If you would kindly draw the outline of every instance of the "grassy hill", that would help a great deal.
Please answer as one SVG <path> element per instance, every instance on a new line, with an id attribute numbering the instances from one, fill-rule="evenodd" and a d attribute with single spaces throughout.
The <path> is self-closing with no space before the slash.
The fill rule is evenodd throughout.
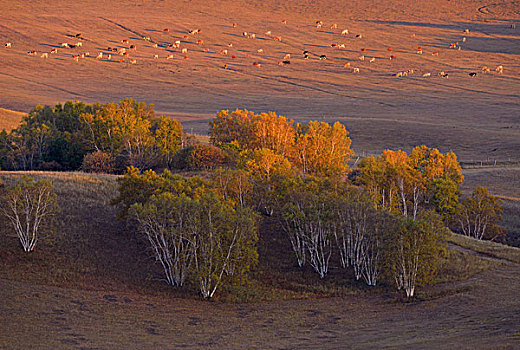
<path id="1" fill-rule="evenodd" d="M 10 131 L 18 126 L 22 119 L 24 115 L 27 115 L 25 113 L 13 111 L 11 110 L 0 108 L 0 131 L 3 130 Z"/>
<path id="2" fill-rule="evenodd" d="M 520 288 L 520 250 L 490 242 L 478 242 L 469 238 L 455 235 L 450 239 L 448 259 L 444 263 L 438 283 L 421 289 L 417 301 L 404 305 L 393 287 L 370 289 L 335 267 L 323 282 L 310 270 L 300 270 L 294 266 L 288 241 L 269 219 L 261 225 L 259 248 L 260 261 L 248 286 L 233 290 L 223 290 L 214 302 L 199 301 L 192 286 L 185 291 L 170 287 L 162 280 L 161 270 L 147 254 L 147 244 L 116 219 L 115 209 L 108 203 L 117 193 L 116 176 L 75 173 L 53 173 L 31 172 L 30 177 L 50 179 L 54 183 L 62 210 L 55 234 L 39 242 L 35 252 L 24 255 L 16 238 L 5 235 L 8 226 L 0 226 L 0 314 L 10 316 L 0 318 L 0 345 L 9 348 L 71 348 L 180 347 L 201 348 L 214 347 L 241 348 L 267 345 L 274 347 L 374 347 L 383 346 L 425 348 L 433 346 L 494 346 L 498 340 L 506 347 L 520 340 L 520 318 L 515 290 Z M 25 174 L 1 172 L 2 181 L 8 185 Z"/>
<path id="3" fill-rule="evenodd" d="M 28 110 L 38 104 L 52 105 L 69 100 L 80 100 L 86 103 L 118 101 L 127 96 L 155 105 L 157 112 L 176 116 L 184 121 L 186 129 L 203 135 L 207 130 L 207 120 L 223 109 L 247 108 L 257 112 L 272 110 L 298 121 L 313 119 L 344 122 L 351 133 L 355 151 L 370 153 L 398 147 L 406 149 L 423 144 L 446 151 L 453 149 L 462 160 L 510 159 L 519 160 L 520 134 L 516 116 L 520 106 L 519 23 L 515 29 L 510 26 L 520 21 L 517 1 L 506 1 L 490 4 L 484 1 L 423 0 L 419 1 L 373 0 L 368 2 L 349 0 L 291 1 L 193 1 L 188 3 L 170 0 L 158 1 L 83 1 L 52 0 L 22 3 L 5 1 L 0 3 L 0 13 L 4 14 L 0 34 L 0 40 L 12 42 L 12 48 L 0 48 L 0 84 L 10 87 L 0 92 L 0 103 L 21 110 Z M 129 57 L 118 55 L 108 47 L 129 50 Z M 82 41 L 82 47 L 64 48 L 61 43 L 73 44 Z M 72 55 L 91 53 L 75 62 Z M 493 69 L 499 65 L 505 67 L 502 75 Z M 406 77 L 398 78 L 395 73 L 410 71 Z M 180 48 L 168 47 L 177 40 L 181 41 Z M 201 33 L 190 35 L 188 31 L 201 28 Z M 290 64 L 279 64 L 290 54 Z M 458 42 L 459 50 L 449 48 L 453 42 Z M 255 39 L 244 36 L 243 32 L 255 34 Z M 492 70 L 488 73 L 481 72 L 484 65 Z M 440 72 L 449 73 L 448 79 L 439 76 Z M 354 67 L 361 69 L 358 75 L 351 72 Z M 321 28 L 315 27 L 318 20 L 324 21 Z M 49 58 L 41 58 L 41 53 L 49 53 Z M 340 33 L 345 29 L 349 30 L 348 36 Z M 303 51 L 308 51 L 309 58 L 305 59 Z M 34 49 L 38 55 L 27 55 Z M 416 54 L 419 46 L 424 54 Z M 104 58 L 95 59 L 101 52 Z"/>

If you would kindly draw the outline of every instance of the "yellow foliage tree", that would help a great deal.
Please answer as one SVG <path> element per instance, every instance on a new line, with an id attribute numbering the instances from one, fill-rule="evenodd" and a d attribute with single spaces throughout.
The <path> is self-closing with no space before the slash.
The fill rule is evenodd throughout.
<path id="1" fill-rule="evenodd" d="M 378 157 L 371 156 L 363 160 L 360 165 L 361 173 L 357 181 L 365 187 L 377 205 L 395 213 L 401 213 L 405 216 L 416 217 L 421 204 L 433 197 L 439 197 L 440 193 L 436 193 L 439 189 L 437 180 L 441 179 L 454 184 L 453 188 L 455 193 L 463 180 L 461 168 L 453 151 L 443 155 L 437 149 L 421 146 L 413 149 L 410 155 L 401 150 L 386 150 Z M 436 198 L 436 202 L 447 203 L 441 198 Z M 452 192 L 442 194 L 452 196 Z M 449 208 L 442 209 L 448 212 Z"/>
<path id="2" fill-rule="evenodd" d="M 350 147 L 351 141 L 348 136 L 348 132 L 342 124 L 337 122 L 333 125 L 323 122 L 311 121 L 305 126 L 299 125 L 299 134 L 296 140 L 296 154 L 294 158 L 294 163 L 301 169 L 304 174 L 310 174 L 320 176 L 327 176 L 343 174 L 348 170 L 348 162 L 354 154 Z"/>

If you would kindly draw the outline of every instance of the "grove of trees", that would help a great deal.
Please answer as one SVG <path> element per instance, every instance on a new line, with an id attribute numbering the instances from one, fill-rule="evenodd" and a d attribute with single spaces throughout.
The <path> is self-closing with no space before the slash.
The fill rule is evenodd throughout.
<path id="1" fill-rule="evenodd" d="M 167 283 L 177 287 L 196 286 L 203 298 L 212 298 L 221 286 L 243 284 L 258 261 L 258 225 L 263 215 L 271 218 L 290 243 L 292 250 L 287 252 L 299 268 L 311 267 L 323 280 L 328 274 L 332 263 L 348 274 L 372 287 L 382 283 L 393 284 L 412 298 L 418 286 L 432 282 L 445 255 L 448 227 L 478 239 L 494 238 L 503 232 L 498 225 L 502 208 L 496 198 L 479 186 L 470 197 L 460 200 L 460 187 L 463 181 L 462 169 L 453 152 L 444 153 L 426 146 L 415 147 L 408 153 L 402 150 L 385 150 L 381 155 L 364 158 L 356 169 L 349 169 L 349 162 L 354 154 L 348 132 L 343 124 L 312 121 L 300 124 L 272 112 L 257 114 L 248 110 L 222 111 L 209 123 L 211 144 L 195 144 L 184 134 L 178 121 L 165 117 L 156 117 L 152 106 L 126 99 L 117 103 L 87 105 L 69 102 L 52 108 L 37 106 L 14 131 L 0 133 L 0 166 L 4 169 L 54 169 L 125 173 L 119 180 L 119 196 L 111 201 L 118 209 L 119 217 L 146 242 L 151 254 L 161 266 Z M 11 222 L 26 251 L 34 249 L 40 227 L 55 210 L 55 196 L 49 183 L 25 180 L 18 185 L 4 190 L 1 211 Z M 202 177 L 176 175 L 171 170 L 201 170 Z"/>
<path id="2" fill-rule="evenodd" d="M 81 168 L 86 155 L 94 153 L 96 160 L 93 167 L 92 156 L 86 159 L 85 170 L 111 172 L 123 172 L 127 166 L 137 166 L 143 169 L 154 168 L 167 168 L 171 166 L 174 154 L 180 149 L 183 141 L 182 127 L 179 121 L 162 116 L 157 118 L 152 106 L 129 99 L 125 99 L 117 103 L 87 105 L 80 102 L 67 102 L 63 105 L 59 104 L 54 107 L 38 105 L 25 117 L 19 127 L 8 133 L 4 131 L 0 133 L 0 169 L 15 170 L 77 170 Z M 95 165 L 102 158 L 106 159 L 102 168 Z"/>

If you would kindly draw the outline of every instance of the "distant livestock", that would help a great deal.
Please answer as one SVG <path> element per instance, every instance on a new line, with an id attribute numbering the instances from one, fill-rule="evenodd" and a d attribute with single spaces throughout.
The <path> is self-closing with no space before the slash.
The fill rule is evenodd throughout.
<path id="1" fill-rule="evenodd" d="M 5 42 L 5 47 L 7 48 L 11 48 L 12 47 L 12 43 L 11 42 L 7 42 L 6 44 Z"/>
<path id="2" fill-rule="evenodd" d="M 348 35 L 349 34 L 349 30 L 348 29 L 344 29 L 341 33 L 341 35 Z"/>

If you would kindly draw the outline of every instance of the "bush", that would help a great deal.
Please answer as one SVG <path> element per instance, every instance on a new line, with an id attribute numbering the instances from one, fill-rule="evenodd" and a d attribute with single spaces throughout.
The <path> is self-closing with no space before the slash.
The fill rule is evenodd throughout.
<path id="1" fill-rule="evenodd" d="M 173 168 L 181 170 L 208 170 L 213 169 L 226 163 L 227 156 L 220 148 L 210 145 L 197 144 L 197 145 L 181 149 L 175 155 L 172 162 Z"/>
<path id="2" fill-rule="evenodd" d="M 107 173 L 109 174 L 114 173 L 115 167 L 115 163 L 113 158 L 110 154 L 100 151 L 95 151 L 97 152 L 90 153 L 85 156 L 83 160 L 82 166 L 82 170 L 86 172 L 95 173 Z"/>
<path id="3" fill-rule="evenodd" d="M 48 162 L 44 162 L 39 165 L 39 170 L 44 171 L 58 171 L 63 170 L 63 168 L 60 163 L 59 163 L 55 161 L 50 161 Z"/>

